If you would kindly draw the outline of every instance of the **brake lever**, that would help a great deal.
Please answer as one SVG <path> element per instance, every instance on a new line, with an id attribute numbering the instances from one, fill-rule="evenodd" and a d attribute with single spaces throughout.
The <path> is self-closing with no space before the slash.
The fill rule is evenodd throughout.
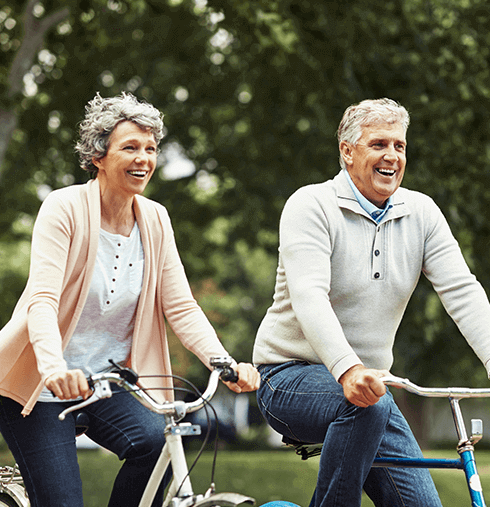
<path id="1" fill-rule="evenodd" d="M 59 414 L 58 419 L 62 422 L 66 417 L 66 415 L 70 413 L 85 407 L 101 399 L 111 398 L 112 394 L 109 380 L 99 380 L 93 387 L 94 391 L 92 395 L 87 399 L 66 409 Z"/>

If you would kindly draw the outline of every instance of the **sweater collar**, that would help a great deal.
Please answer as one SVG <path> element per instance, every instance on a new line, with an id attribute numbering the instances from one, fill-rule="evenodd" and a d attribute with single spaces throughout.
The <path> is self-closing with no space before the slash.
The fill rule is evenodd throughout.
<path id="1" fill-rule="evenodd" d="M 360 204 L 348 180 L 347 171 L 343 168 L 334 179 L 336 183 L 337 193 L 337 201 L 340 208 L 348 209 L 353 212 L 364 216 L 376 223 L 376 221 Z M 402 217 L 410 214 L 410 210 L 403 197 L 403 189 L 399 188 L 390 198 L 392 207 L 385 213 L 379 224 L 383 223 L 387 221 Z"/>

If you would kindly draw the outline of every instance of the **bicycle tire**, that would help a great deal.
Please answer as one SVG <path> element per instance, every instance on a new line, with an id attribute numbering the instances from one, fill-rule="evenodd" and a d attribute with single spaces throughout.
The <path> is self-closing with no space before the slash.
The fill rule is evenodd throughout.
<path id="1" fill-rule="evenodd" d="M 13 498 L 11 496 L 4 493 L 0 493 L 0 507 L 21 507 L 21 504 L 20 504 Z"/>

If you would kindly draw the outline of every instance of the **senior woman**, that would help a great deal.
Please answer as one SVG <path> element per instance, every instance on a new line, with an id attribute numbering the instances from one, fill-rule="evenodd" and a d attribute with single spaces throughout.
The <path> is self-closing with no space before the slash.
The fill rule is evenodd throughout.
<path id="1" fill-rule="evenodd" d="M 73 400 L 90 396 L 86 375 L 106 370 L 110 359 L 131 366 L 140 374 L 170 374 L 171 370 L 165 327 L 165 318 L 183 344 L 208 366 L 211 356 L 227 355 L 208 320 L 192 296 L 177 250 L 169 217 L 164 207 L 141 196 L 156 167 L 158 146 L 163 136 L 162 114 L 152 105 L 140 102 L 130 93 L 103 99 L 99 94 L 87 105 L 85 118 L 80 127 L 80 140 L 76 146 L 82 166 L 94 176 L 88 183 L 53 191 L 42 204 L 33 231 L 29 280 L 11 319 L 0 332 L 0 430 L 22 471 L 32 507 L 83 507 L 82 491 L 76 453 L 74 415 L 61 423 L 56 416 Z M 109 507 L 137 506 L 164 442 L 164 418 L 149 411 L 130 396 L 115 396 L 86 408 L 91 420 L 88 436 L 124 461 L 113 488 Z M 258 372 L 249 364 L 241 363 L 236 366 L 239 378 L 236 384 L 226 384 L 236 392 L 257 390 L 259 381 Z M 158 378 L 147 384 L 167 397 L 170 380 Z M 161 505 L 164 486 L 163 482 L 153 505 Z"/>

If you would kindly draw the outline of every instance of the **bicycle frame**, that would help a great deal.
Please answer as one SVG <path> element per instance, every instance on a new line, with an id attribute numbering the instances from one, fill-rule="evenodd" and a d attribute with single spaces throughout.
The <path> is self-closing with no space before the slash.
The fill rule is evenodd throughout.
<path id="1" fill-rule="evenodd" d="M 474 456 L 474 446 L 482 437 L 482 420 L 471 420 L 472 428 L 472 435 L 468 437 L 459 401 L 465 398 L 475 398 L 490 397 L 490 389 L 448 388 L 422 388 L 405 379 L 389 375 L 380 379 L 387 385 L 404 389 L 420 396 L 429 397 L 443 397 L 448 398 L 450 404 L 459 441 L 457 449 L 461 459 L 433 459 L 425 458 L 421 459 L 399 458 L 392 459 L 384 458 L 375 458 L 373 467 L 391 467 L 447 469 L 460 469 L 464 471 L 473 507 L 486 507 L 481 484 Z"/>
<path id="2" fill-rule="evenodd" d="M 474 446 L 482 437 L 482 421 L 478 419 L 471 420 L 471 436 L 468 437 L 459 402 L 465 398 L 483 398 L 490 397 L 490 388 L 479 389 L 459 388 L 422 388 L 405 379 L 389 375 L 380 379 L 387 385 L 404 389 L 420 396 L 429 397 L 443 397 L 449 400 L 458 438 L 457 452 L 461 455 L 459 459 L 401 458 L 375 458 L 372 467 L 379 467 L 419 468 L 440 469 L 459 469 L 464 471 L 471 500 L 471 507 L 486 507 L 479 476 L 474 456 Z M 295 448 L 297 454 L 304 460 L 320 454 L 323 444 L 315 444 L 295 441 L 287 437 L 283 437 L 284 443 Z M 314 505 L 315 494 L 310 504 Z"/>

